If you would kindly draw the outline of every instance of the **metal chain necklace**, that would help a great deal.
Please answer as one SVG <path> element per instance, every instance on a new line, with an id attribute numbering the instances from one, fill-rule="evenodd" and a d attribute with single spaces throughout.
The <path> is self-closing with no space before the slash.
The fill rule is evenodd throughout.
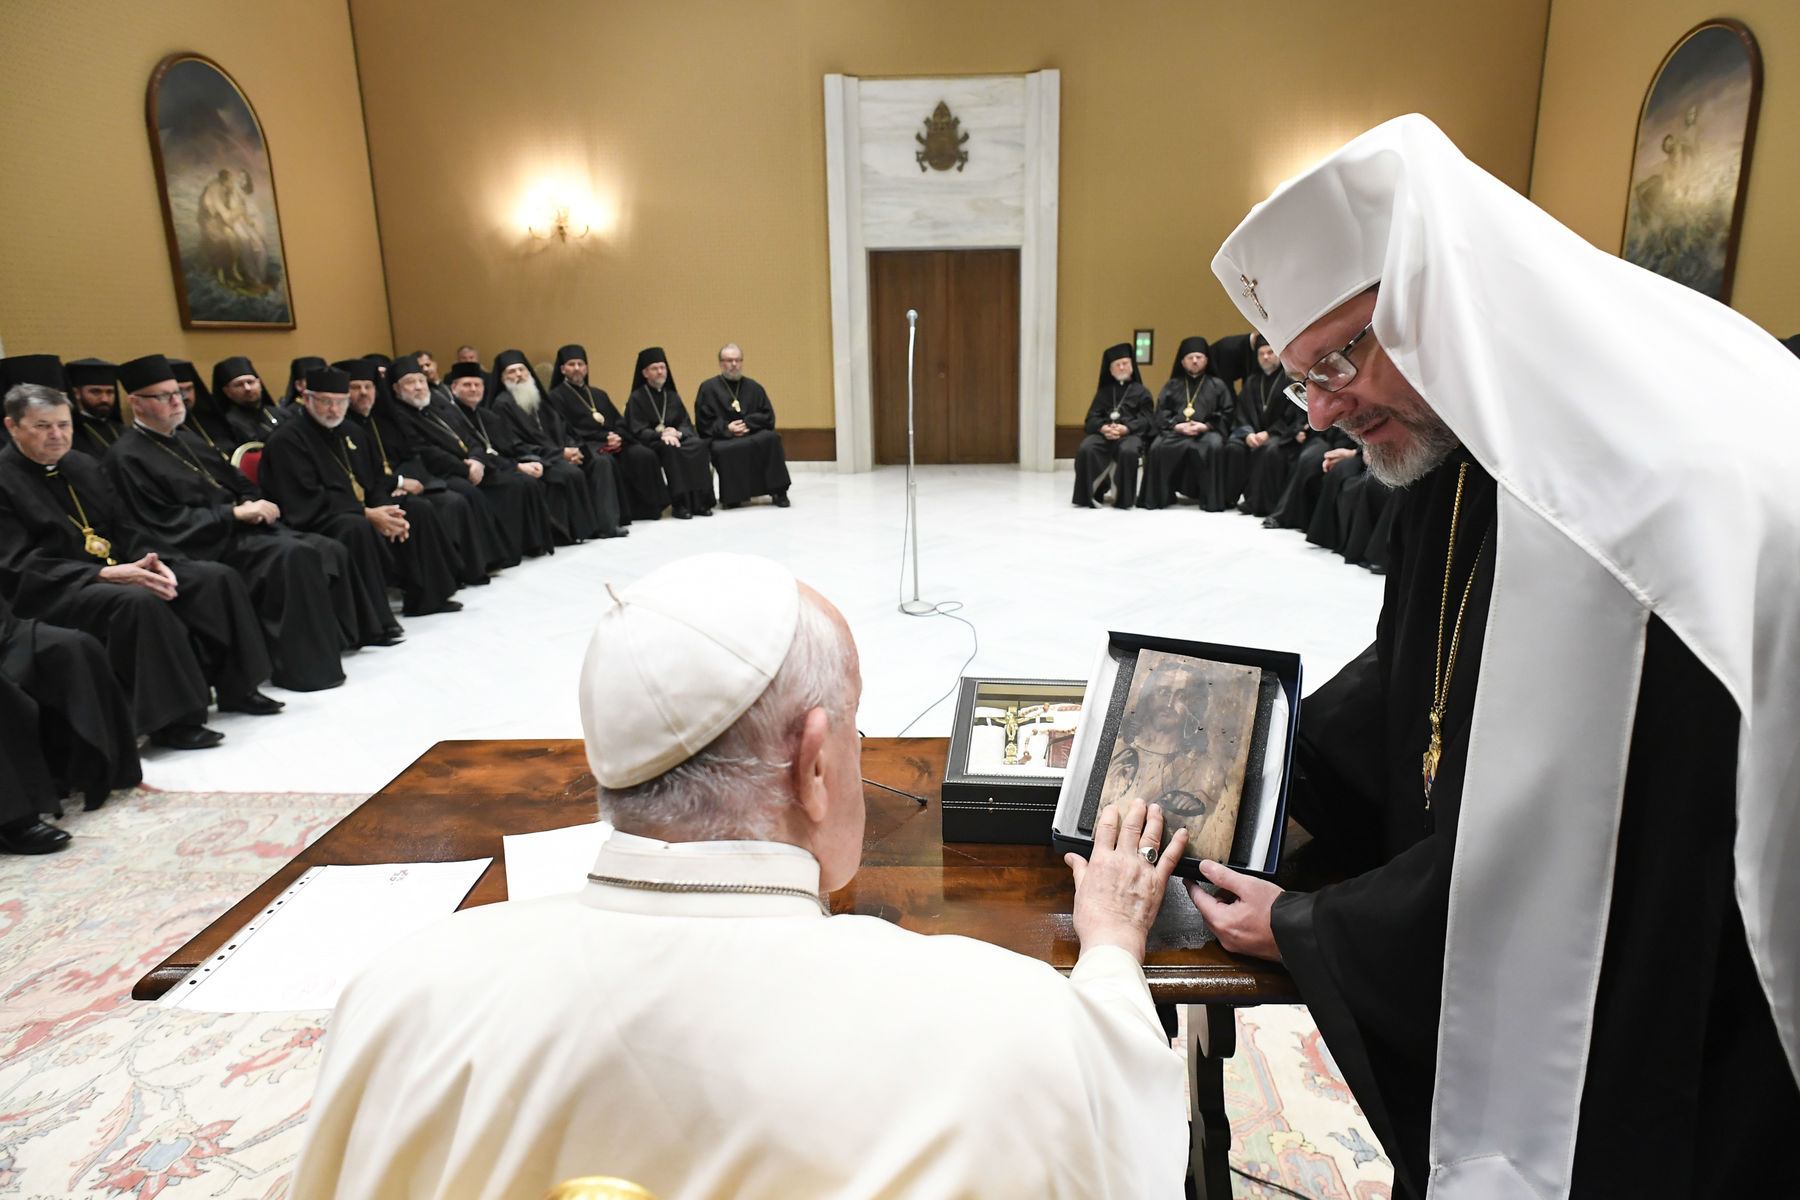
<path id="1" fill-rule="evenodd" d="M 424 413 L 457 442 L 461 452 L 467 455 L 468 445 L 445 421 L 435 413 L 428 412 Z"/>
<path id="2" fill-rule="evenodd" d="M 356 500 L 360 503 L 365 502 L 365 492 L 361 484 L 356 478 L 351 468 L 348 455 L 348 451 L 344 448 L 346 439 L 332 437 L 333 447 L 333 458 L 344 472 L 350 484 Z"/>
<path id="3" fill-rule="evenodd" d="M 623 888 L 664 893 L 718 894 L 722 893 L 779 895 L 807 899 L 818 905 L 823 915 L 831 916 L 828 904 L 815 892 L 802 888 L 777 885 L 733 884 L 699 881 L 677 881 L 645 880 L 588 873 L 587 879 L 594 882 Z"/>
<path id="4" fill-rule="evenodd" d="M 570 381 L 569 386 L 585 404 L 589 411 L 592 419 L 601 425 L 605 425 L 605 416 L 598 411 L 597 404 L 593 401 L 591 389 L 585 383 L 577 384 Z"/>
<path id="5" fill-rule="evenodd" d="M 739 402 L 739 390 L 737 386 L 732 386 L 731 381 L 727 380 L 727 386 L 732 396 L 731 408 L 735 412 L 741 413 L 742 412 Z"/>
<path id="6" fill-rule="evenodd" d="M 222 485 L 206 471 L 173 434 L 168 436 L 181 451 L 180 455 L 163 442 L 160 437 L 147 434 L 148 440 L 165 453 L 200 476 L 215 490 L 222 490 Z"/>
<path id="7" fill-rule="evenodd" d="M 1183 387 L 1186 398 L 1184 413 L 1185 418 L 1191 420 L 1195 411 L 1195 401 L 1204 384 L 1203 380 L 1190 391 L 1186 382 L 1183 382 Z"/>
<path id="8" fill-rule="evenodd" d="M 65 516 L 82 534 L 84 542 L 84 551 L 109 566 L 119 565 L 111 555 L 112 543 L 96 531 L 86 517 L 84 509 L 71 483 L 52 468 L 45 474 L 61 479 L 79 516 L 79 520 L 65 512 Z"/>
<path id="9" fill-rule="evenodd" d="M 1445 566 L 1434 665 L 1434 685 L 1432 702 L 1428 712 L 1430 735 L 1428 745 L 1422 757 L 1422 776 L 1426 811 L 1431 809 L 1431 795 L 1441 756 L 1442 746 L 1441 722 L 1446 710 L 1451 680 L 1457 660 L 1464 618 L 1481 559 L 1490 536 L 1485 532 L 1470 569 L 1460 602 L 1452 634 L 1448 660 L 1445 660 L 1443 642 L 1457 529 L 1468 462 L 1460 464 Z"/>

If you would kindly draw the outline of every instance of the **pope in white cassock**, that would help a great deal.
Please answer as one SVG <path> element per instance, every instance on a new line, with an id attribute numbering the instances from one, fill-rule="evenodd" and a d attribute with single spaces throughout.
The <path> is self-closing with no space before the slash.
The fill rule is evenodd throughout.
<path id="1" fill-rule="evenodd" d="M 704 555 L 667 565 L 606 600 L 581 673 L 580 712 L 602 813 L 614 826 L 580 894 L 465 910 L 413 940 L 349 985 L 333 1017 L 293 1199 L 390 1197 L 537 1200 L 563 1179 L 595 1175 L 628 1178 L 664 1200 L 842 1198 L 1179 1198 L 1188 1153 L 1182 1064 L 1157 1019 L 1141 967 L 1145 939 L 1182 846 L 1176 841 L 1154 867 L 1136 852 L 1161 840 L 1159 810 L 1108 811 L 1090 862 L 1076 861 L 1075 927 L 1083 949 L 1071 976 L 976 940 L 915 935 L 873 917 L 830 914 L 820 895 L 848 883 L 861 859 L 864 813 L 855 714 L 861 687 L 854 642 L 838 611 L 775 563 L 742 555 Z M 717 621 L 717 596 L 734 597 L 730 627 Z"/>
<path id="2" fill-rule="evenodd" d="M 1375 644 L 1305 701 L 1289 809 L 1349 878 L 1304 894 L 1205 865 L 1232 903 L 1195 890 L 1195 902 L 1227 948 L 1284 960 L 1396 1171 L 1396 1195 L 1437 1200 L 1796 1195 L 1787 1148 L 1800 1121 L 1800 757 L 1800 502 L 1786 430 L 1800 417 L 1800 362 L 1764 331 L 1723 305 L 1594 248 L 1463 156 L 1428 119 L 1408 115 L 1361 136 L 1260 203 L 1220 248 L 1212 267 L 1243 313 L 1279 352 L 1315 430 L 1335 425 L 1356 437 L 1375 476 L 1405 491 Z"/>

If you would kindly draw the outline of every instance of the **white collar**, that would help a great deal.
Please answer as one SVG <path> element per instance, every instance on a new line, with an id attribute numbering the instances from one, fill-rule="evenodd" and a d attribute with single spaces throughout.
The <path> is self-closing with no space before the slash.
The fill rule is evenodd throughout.
<path id="1" fill-rule="evenodd" d="M 581 898 L 586 906 L 614 911 L 661 915 L 700 916 L 823 916 L 818 897 L 820 870 L 817 860 L 804 848 L 776 841 L 702 841 L 673 843 L 614 830 L 602 845 Z M 635 884 L 673 884 L 676 890 L 647 890 Z M 722 889 L 690 892 L 678 889 L 687 884 Z"/>

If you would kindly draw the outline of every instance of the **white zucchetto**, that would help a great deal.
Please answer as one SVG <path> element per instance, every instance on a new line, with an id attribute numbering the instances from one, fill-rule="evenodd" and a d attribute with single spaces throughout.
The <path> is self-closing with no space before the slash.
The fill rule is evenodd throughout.
<path id="1" fill-rule="evenodd" d="M 607 596 L 586 653 L 579 684 L 581 717 L 588 762 L 599 784 L 611 790 L 635 786 L 668 771 L 704 748 L 747 712 L 766 689 L 786 657 L 797 627 L 800 600 L 796 579 L 788 569 L 769 559 L 740 554 L 710 553 L 680 559 Z"/>

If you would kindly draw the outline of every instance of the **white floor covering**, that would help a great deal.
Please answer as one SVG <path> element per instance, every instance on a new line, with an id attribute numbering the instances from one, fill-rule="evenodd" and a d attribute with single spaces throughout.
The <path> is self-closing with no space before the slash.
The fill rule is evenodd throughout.
<path id="1" fill-rule="evenodd" d="M 575 684 L 590 628 L 608 583 L 627 583 L 679 555 L 713 549 L 763 554 L 784 562 L 845 612 L 860 648 L 865 685 L 858 725 L 870 736 L 893 736 L 952 684 L 971 646 L 969 629 L 944 617 L 909 617 L 896 611 L 906 478 L 899 467 L 850 476 L 816 468 L 796 470 L 790 510 L 758 504 L 704 519 L 636 523 L 629 538 L 588 543 L 505 571 L 488 586 L 459 592 L 464 612 L 406 620 L 406 642 L 346 656 L 347 684 L 309 695 L 268 689 L 288 707 L 275 718 L 215 715 L 213 725 L 228 735 L 222 747 L 198 752 L 146 750 L 146 783 L 169 791 L 371 793 L 440 739 L 579 737 Z M 1288 532 L 1264 530 L 1255 518 L 1183 507 L 1155 512 L 1075 509 L 1068 501 L 1073 477 L 1066 464 L 1049 474 L 1004 467 L 927 467 L 917 474 L 922 596 L 929 601 L 961 601 L 960 614 L 979 629 L 980 651 L 968 671 L 996 676 L 1085 678 L 1104 630 L 1111 629 L 1298 650 L 1310 691 L 1372 640 L 1383 581 Z M 954 703 L 945 701 L 912 727 L 915 734 L 947 735 Z M 733 619 L 729 589 L 718 596 L 719 620 Z"/>

